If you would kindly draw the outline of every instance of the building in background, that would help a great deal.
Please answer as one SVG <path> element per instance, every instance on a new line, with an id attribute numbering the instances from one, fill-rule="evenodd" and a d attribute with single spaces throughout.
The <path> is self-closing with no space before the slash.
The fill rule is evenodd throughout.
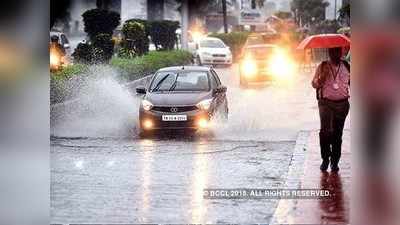
<path id="1" fill-rule="evenodd" d="M 326 1 L 330 4 L 328 5 L 330 6 L 326 7 L 325 16 L 326 19 L 331 20 L 337 19 L 339 15 L 338 10 L 342 7 L 343 1 L 344 0 L 324 0 Z"/>
<path id="2" fill-rule="evenodd" d="M 86 11 L 97 7 L 106 9 L 117 12 L 121 15 L 121 25 L 125 21 L 133 18 L 153 20 L 171 20 L 180 21 L 181 17 L 178 8 L 180 4 L 174 0 L 102 0 L 71 0 L 69 12 L 70 17 L 68 26 L 64 26 L 61 28 L 70 27 L 64 32 L 68 32 L 71 35 L 80 35 L 84 34 L 84 30 L 82 14 Z"/>

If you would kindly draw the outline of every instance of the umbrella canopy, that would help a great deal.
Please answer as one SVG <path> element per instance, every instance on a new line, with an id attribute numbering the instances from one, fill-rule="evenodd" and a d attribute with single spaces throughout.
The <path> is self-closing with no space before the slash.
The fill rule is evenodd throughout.
<path id="1" fill-rule="evenodd" d="M 349 46 L 350 44 L 350 39 L 345 36 L 346 35 L 338 34 L 320 34 L 318 35 L 313 35 L 306 38 L 298 45 L 297 50 L 301 50 L 309 48 L 327 48 L 342 47 Z"/>

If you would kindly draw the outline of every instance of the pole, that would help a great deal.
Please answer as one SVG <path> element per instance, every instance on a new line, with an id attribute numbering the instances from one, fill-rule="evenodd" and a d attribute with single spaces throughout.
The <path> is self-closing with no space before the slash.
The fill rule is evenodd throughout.
<path id="1" fill-rule="evenodd" d="M 224 32 L 227 33 L 228 33 L 227 20 L 226 4 L 226 0 L 222 0 L 222 6 L 223 16 L 223 20 Z"/>
<path id="2" fill-rule="evenodd" d="M 182 23 L 181 30 L 181 48 L 187 50 L 188 48 L 188 27 L 189 19 L 188 4 L 188 0 L 182 0 L 181 11 L 182 9 L 181 16 Z"/>
<path id="3" fill-rule="evenodd" d="M 336 20 L 337 16 L 336 12 L 337 14 L 337 0 L 335 0 L 334 9 L 334 20 Z"/>

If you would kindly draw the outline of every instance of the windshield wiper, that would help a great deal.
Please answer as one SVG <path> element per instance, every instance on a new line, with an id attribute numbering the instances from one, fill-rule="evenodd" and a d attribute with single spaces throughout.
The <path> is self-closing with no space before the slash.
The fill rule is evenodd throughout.
<path id="1" fill-rule="evenodd" d="M 158 90 L 161 85 L 166 79 L 169 75 L 170 75 L 172 74 L 167 74 L 161 79 L 160 80 L 156 85 L 151 91 L 153 92 L 158 91 Z"/>
<path id="2" fill-rule="evenodd" d="M 179 74 L 178 72 L 176 75 L 176 77 L 173 84 L 171 86 L 169 90 L 169 91 L 173 91 L 175 88 L 177 84 L 177 81 Z"/>

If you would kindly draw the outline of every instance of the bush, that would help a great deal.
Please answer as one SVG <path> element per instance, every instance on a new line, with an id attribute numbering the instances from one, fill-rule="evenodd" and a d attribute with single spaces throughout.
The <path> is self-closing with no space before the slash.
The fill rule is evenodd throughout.
<path id="1" fill-rule="evenodd" d="M 91 9 L 86 11 L 82 14 L 84 25 L 84 30 L 89 36 L 91 40 L 93 40 L 99 33 L 112 35 L 113 31 L 120 23 L 120 16 L 118 13 L 111 11 L 100 9 Z"/>
<path id="2" fill-rule="evenodd" d="M 51 72 L 50 77 L 50 103 L 53 104 L 65 101 L 67 99 L 72 95 L 74 90 L 70 88 L 66 85 L 66 81 L 77 75 L 81 74 L 86 72 L 88 68 L 86 65 L 82 64 L 76 64 L 72 65 L 69 65 L 65 67 L 61 70 L 55 72 Z"/>
<path id="3" fill-rule="evenodd" d="M 112 57 L 114 49 L 114 42 L 109 34 L 98 34 L 94 39 L 91 44 L 83 43 L 79 43 L 75 49 L 72 55 L 75 63 L 85 64 L 104 63 L 108 63 Z"/>
<path id="4" fill-rule="evenodd" d="M 92 63 L 92 48 L 89 44 L 85 43 L 79 43 L 77 47 L 75 49 L 72 55 L 73 58 L 75 63 L 79 63 L 88 64 Z"/>
<path id="5" fill-rule="evenodd" d="M 149 28 L 149 32 L 151 39 L 155 45 L 156 49 L 165 50 L 170 50 L 174 49 L 175 44 L 177 40 L 176 31 L 179 27 L 179 22 L 175 21 L 164 20 L 162 21 L 152 21 L 150 24 Z"/>
<path id="6" fill-rule="evenodd" d="M 120 57 L 131 58 L 135 56 L 140 56 L 148 52 L 149 41 L 147 36 L 146 35 L 144 25 L 140 23 L 132 21 L 128 21 L 124 23 L 122 30 L 124 37 L 121 43 L 121 48 L 118 54 L 119 54 Z"/>
<path id="7" fill-rule="evenodd" d="M 230 47 L 233 56 L 233 60 L 237 60 L 238 57 L 241 51 L 241 50 L 245 43 L 249 34 L 248 32 L 232 32 L 230 33 L 214 33 L 209 35 L 209 36 L 218 38 L 222 40 L 226 45 Z"/>
<path id="8" fill-rule="evenodd" d="M 155 72 L 156 71 L 161 68 L 171 66 L 176 66 L 188 64 L 192 63 L 192 55 L 190 52 L 181 50 L 177 50 L 173 51 L 162 51 L 158 52 L 154 51 L 150 52 L 146 55 L 132 59 L 120 58 L 113 58 L 110 64 L 114 67 L 118 68 L 125 78 L 129 80 L 132 80 L 140 78 Z"/>
<path id="9" fill-rule="evenodd" d="M 108 63 L 112 57 L 114 48 L 114 43 L 110 34 L 97 34 L 92 42 L 92 63 Z"/>

